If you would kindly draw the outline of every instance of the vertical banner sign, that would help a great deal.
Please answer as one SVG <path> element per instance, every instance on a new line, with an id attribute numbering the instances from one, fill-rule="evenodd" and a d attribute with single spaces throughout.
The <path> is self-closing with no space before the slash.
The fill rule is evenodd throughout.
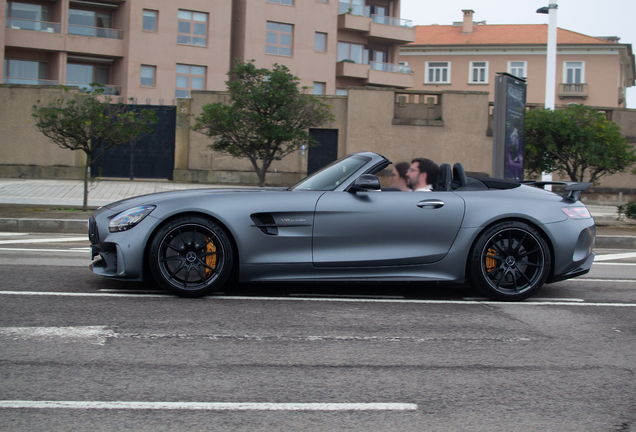
<path id="1" fill-rule="evenodd" d="M 526 90 L 527 85 L 525 80 L 506 73 L 498 73 L 496 77 L 495 90 L 495 105 L 493 135 L 493 177 L 518 180 L 523 180 L 523 162 L 525 134 Z"/>

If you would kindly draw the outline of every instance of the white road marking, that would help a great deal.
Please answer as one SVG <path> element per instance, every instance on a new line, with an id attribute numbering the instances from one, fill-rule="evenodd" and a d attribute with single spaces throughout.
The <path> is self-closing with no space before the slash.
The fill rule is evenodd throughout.
<path id="1" fill-rule="evenodd" d="M 57 252 L 76 253 L 81 253 L 82 255 L 86 255 L 86 252 L 90 250 L 90 248 L 84 248 L 62 249 L 46 249 L 24 248 L 0 248 L 0 251 L 17 251 L 40 252 L 52 252 L 59 253 Z"/>
<path id="2" fill-rule="evenodd" d="M 104 345 L 108 337 L 116 337 L 116 333 L 105 326 L 81 326 L 77 327 L 0 327 L 0 337 L 4 336 L 16 340 L 37 340 L 42 341 L 58 339 L 77 341 L 88 341 L 95 344 Z"/>
<path id="3" fill-rule="evenodd" d="M 0 244 L 16 244 L 47 243 L 68 242 L 89 241 L 88 236 L 83 236 L 79 237 L 63 237 L 51 238 L 33 239 L 11 240 L 0 240 Z"/>
<path id="4" fill-rule="evenodd" d="M 636 258 L 636 252 L 631 252 L 629 253 L 605 254 L 603 255 L 596 255 L 593 262 L 602 261 L 616 260 L 619 259 Z"/>
<path id="5" fill-rule="evenodd" d="M 598 265 L 617 266 L 636 266 L 636 263 L 620 263 L 602 262 L 594 262 L 594 264 L 592 265 L 598 266 Z"/>
<path id="6" fill-rule="evenodd" d="M 272 403 L 186 402 L 136 402 L 114 401 L 110 402 L 94 401 L 33 401 L 5 400 L 0 402 L 0 408 L 16 408 L 23 409 L 27 408 L 44 409 L 121 409 L 144 410 L 197 410 L 220 411 L 345 411 L 413 411 L 418 409 L 417 404 L 407 403 Z"/>
<path id="7" fill-rule="evenodd" d="M 20 233 L 4 232 L 0 232 L 0 236 L 26 236 L 30 234 L 28 233 Z"/>
<path id="8" fill-rule="evenodd" d="M 272 301 L 298 301 L 368 303 L 409 303 L 413 304 L 484 305 L 507 306 L 585 306 L 608 307 L 636 307 L 636 303 L 594 303 L 563 301 L 528 301 L 516 302 L 451 300 L 383 299 L 332 298 L 279 297 L 251 297 L 229 296 L 207 296 L 193 301 L 208 300 Z M 168 295 L 144 294 L 91 293 L 49 292 L 12 291 L 0 291 L 0 295 L 44 296 L 79 297 L 120 297 L 143 298 L 173 298 Z"/>
<path id="9" fill-rule="evenodd" d="M 565 282 L 583 281 L 598 282 L 608 282 L 627 283 L 636 283 L 636 279 L 618 280 L 620 279 L 603 279 L 583 278 L 579 278 L 575 279 L 572 279 L 564 281 Z"/>

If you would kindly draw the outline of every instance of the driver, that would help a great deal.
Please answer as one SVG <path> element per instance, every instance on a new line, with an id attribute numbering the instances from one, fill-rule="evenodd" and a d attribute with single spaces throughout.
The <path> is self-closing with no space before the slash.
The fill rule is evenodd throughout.
<path id="1" fill-rule="evenodd" d="M 439 166 L 431 160 L 426 158 L 416 158 L 412 160 L 411 165 L 407 171 L 407 185 L 414 191 L 431 191 L 433 187 L 433 183 L 437 177 L 439 169 Z"/>

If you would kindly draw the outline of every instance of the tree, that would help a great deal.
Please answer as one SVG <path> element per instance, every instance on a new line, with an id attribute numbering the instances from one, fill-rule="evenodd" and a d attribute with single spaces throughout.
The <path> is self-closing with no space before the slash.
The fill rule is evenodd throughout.
<path id="1" fill-rule="evenodd" d="M 569 105 L 565 110 L 553 110 L 543 109 L 529 111 L 526 116 L 525 167 L 530 174 L 557 172 L 563 176 L 567 176 L 573 181 L 588 181 L 596 184 L 602 176 L 627 171 L 636 161 L 635 150 L 622 135 L 618 125 L 607 119 L 605 115 L 582 105 Z"/>
<path id="2" fill-rule="evenodd" d="M 35 128 L 42 133 L 61 148 L 66 149 L 83 151 L 86 155 L 86 165 L 84 175 L 84 186 L 83 211 L 87 211 L 88 195 L 88 186 L 90 175 L 90 165 L 99 159 L 105 151 L 127 143 L 140 137 L 152 131 L 151 125 L 157 122 L 157 118 L 153 110 L 146 109 L 136 113 L 123 103 L 112 103 L 111 97 L 103 96 L 104 86 L 93 82 L 91 92 L 85 93 L 69 92 L 69 88 L 61 87 L 62 92 L 59 97 L 50 97 L 47 104 L 43 106 L 33 105 L 32 110 L 32 116 L 35 121 Z"/>
<path id="3" fill-rule="evenodd" d="M 316 141 L 308 134 L 308 129 L 317 127 L 328 121 L 334 120 L 329 107 L 317 98 L 307 93 L 307 88 L 299 89 L 299 78 L 291 74 L 285 66 L 274 64 L 273 70 L 256 68 L 251 60 L 244 63 L 237 63 L 232 71 L 228 73 L 230 80 L 226 82 L 230 97 L 229 104 L 217 103 L 203 105 L 201 114 L 195 118 L 193 129 L 210 137 L 214 142 L 208 146 L 213 150 L 239 158 L 248 158 L 258 176 L 260 186 L 264 186 L 266 174 L 272 162 L 295 151 L 304 144 L 313 145 Z"/>

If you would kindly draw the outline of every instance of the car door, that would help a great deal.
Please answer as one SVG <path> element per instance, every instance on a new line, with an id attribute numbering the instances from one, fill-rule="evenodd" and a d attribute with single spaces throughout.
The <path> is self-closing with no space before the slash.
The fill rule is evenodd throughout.
<path id="1" fill-rule="evenodd" d="M 313 236 L 313 262 L 316 267 L 358 267 L 412 265 L 432 263 L 440 260 L 446 255 L 454 241 L 463 219 L 465 206 L 462 198 L 452 192 L 414 192 L 374 191 L 353 193 L 336 191 L 324 193 L 318 201 L 315 214 Z"/>

